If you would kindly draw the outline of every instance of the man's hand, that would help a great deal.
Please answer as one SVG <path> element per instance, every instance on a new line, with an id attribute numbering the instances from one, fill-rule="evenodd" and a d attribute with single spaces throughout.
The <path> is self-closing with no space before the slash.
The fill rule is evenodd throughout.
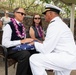
<path id="1" fill-rule="evenodd" d="M 22 44 L 27 43 L 33 42 L 35 40 L 31 38 L 26 38 L 22 40 L 21 41 Z"/>
<path id="2" fill-rule="evenodd" d="M 28 44 L 34 45 L 34 41 L 33 41 Z"/>

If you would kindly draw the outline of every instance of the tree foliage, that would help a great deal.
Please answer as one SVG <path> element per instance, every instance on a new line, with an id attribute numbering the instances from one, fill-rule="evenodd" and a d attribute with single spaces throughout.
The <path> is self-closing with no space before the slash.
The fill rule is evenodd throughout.
<path id="1" fill-rule="evenodd" d="M 44 4 L 46 3 L 50 3 L 60 7 L 61 8 L 65 11 L 65 13 L 61 15 L 64 17 L 69 17 L 70 15 L 70 10 L 69 6 L 68 6 L 63 3 L 59 1 L 61 0 L 7 0 L 4 2 L 0 2 L 0 9 L 5 10 L 6 9 L 10 11 L 11 13 L 13 9 L 20 6 L 21 7 L 25 8 L 28 15 L 29 14 L 36 13 L 40 13 L 41 14 L 44 10 Z"/>

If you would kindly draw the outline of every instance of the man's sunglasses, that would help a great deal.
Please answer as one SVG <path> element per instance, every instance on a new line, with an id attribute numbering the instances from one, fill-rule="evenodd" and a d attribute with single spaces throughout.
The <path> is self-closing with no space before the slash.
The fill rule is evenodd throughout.
<path id="1" fill-rule="evenodd" d="M 23 17 L 23 15 L 26 16 L 26 14 L 21 12 L 17 12 L 15 13 L 20 13 Z"/>
<path id="2" fill-rule="evenodd" d="M 40 18 L 33 18 L 36 19 L 42 19 Z"/>

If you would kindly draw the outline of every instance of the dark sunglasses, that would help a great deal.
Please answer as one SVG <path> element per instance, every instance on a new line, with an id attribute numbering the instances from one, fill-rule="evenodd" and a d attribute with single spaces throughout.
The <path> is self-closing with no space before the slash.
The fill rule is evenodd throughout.
<path id="1" fill-rule="evenodd" d="M 26 14 L 21 12 L 17 12 L 15 13 L 20 13 L 23 17 L 23 15 L 26 16 Z"/>
<path id="2" fill-rule="evenodd" d="M 42 19 L 40 18 L 33 18 L 36 19 Z"/>

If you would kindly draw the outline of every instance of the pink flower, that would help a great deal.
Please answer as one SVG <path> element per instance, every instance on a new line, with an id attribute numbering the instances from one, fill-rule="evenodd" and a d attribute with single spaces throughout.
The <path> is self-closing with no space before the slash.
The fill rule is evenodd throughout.
<path id="1" fill-rule="evenodd" d="M 16 22 L 14 18 L 11 18 L 12 23 L 13 22 L 16 32 L 18 37 L 23 38 L 24 38 L 26 34 L 25 33 L 25 28 L 23 24 L 22 25 L 22 35 L 20 32 L 18 28 L 18 24 Z"/>

